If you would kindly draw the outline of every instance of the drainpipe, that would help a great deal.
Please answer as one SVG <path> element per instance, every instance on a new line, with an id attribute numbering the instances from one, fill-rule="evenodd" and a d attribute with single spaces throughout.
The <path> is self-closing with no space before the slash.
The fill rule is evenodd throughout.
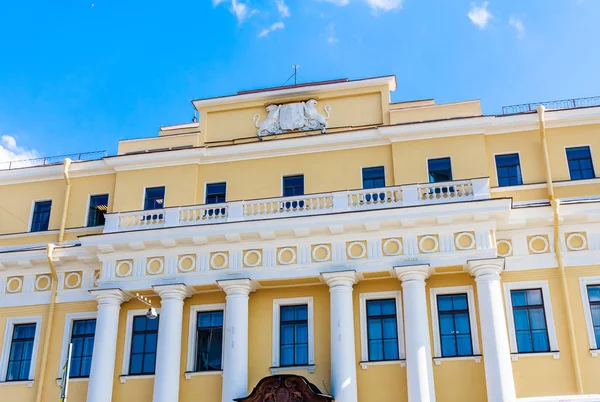
<path id="1" fill-rule="evenodd" d="M 70 196 L 71 184 L 68 171 L 70 166 L 72 162 L 70 158 L 64 158 L 64 166 L 63 175 L 66 182 L 66 186 L 64 198 L 64 202 L 58 240 L 58 245 L 62 245 L 64 239 L 64 235 Z"/>
<path id="2" fill-rule="evenodd" d="M 568 323 L 568 331 L 571 350 L 572 362 L 574 371 L 578 394 L 584 394 L 581 370 L 579 360 L 575 329 L 570 299 L 570 294 L 565 269 L 563 253 L 560 240 L 560 230 L 559 226 L 560 218 L 560 201 L 555 198 L 550 166 L 545 123 L 545 107 L 541 104 L 537 109 L 541 139 L 545 164 L 546 177 L 548 192 L 548 196 L 553 212 L 553 225 L 554 247 L 558 265 L 563 293 L 564 303 L 565 303 Z"/>
<path id="3" fill-rule="evenodd" d="M 51 294 L 46 328 L 44 338 L 44 339 L 39 378 L 39 383 L 36 394 L 36 402 L 41 402 L 42 398 L 47 362 L 47 358 L 50 345 L 50 340 L 54 315 L 58 280 L 53 260 L 53 253 L 55 245 L 50 243 L 46 245 L 47 254 L 47 258 L 51 273 L 51 278 L 52 282 L 51 287 Z"/>

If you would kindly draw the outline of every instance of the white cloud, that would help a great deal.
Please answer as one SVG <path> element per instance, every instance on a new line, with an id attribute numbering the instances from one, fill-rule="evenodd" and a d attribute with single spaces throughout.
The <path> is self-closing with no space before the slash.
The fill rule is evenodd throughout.
<path id="1" fill-rule="evenodd" d="M 402 0 L 366 0 L 370 7 L 374 9 L 375 10 L 379 10 L 388 11 L 399 8 L 402 6 Z"/>
<path id="2" fill-rule="evenodd" d="M 519 38 L 523 37 L 525 32 L 525 28 L 524 24 L 522 20 L 516 17 L 511 16 L 509 20 L 509 24 L 515 28 L 517 32 L 517 34 Z"/>
<path id="3" fill-rule="evenodd" d="M 247 4 L 237 1 L 239 0 L 212 0 L 213 8 L 225 2 L 230 1 L 231 5 L 230 9 L 231 13 L 235 15 L 237 19 L 240 24 L 258 12 L 258 10 L 250 8 Z"/>
<path id="4" fill-rule="evenodd" d="M 34 150 L 29 150 L 18 145 L 15 137 L 8 135 L 2 135 L 0 138 L 0 169 L 4 168 L 4 162 L 31 159 L 38 158 L 39 154 Z"/>
<path id="5" fill-rule="evenodd" d="M 478 6 L 473 3 L 470 12 L 467 14 L 472 23 L 476 25 L 479 29 L 485 29 L 489 21 L 493 17 L 487 8 L 489 2 L 484 2 L 482 6 Z"/>
<path id="6" fill-rule="evenodd" d="M 284 23 L 282 22 L 276 22 L 269 27 L 263 29 L 259 32 L 258 37 L 265 37 L 269 35 L 272 32 L 279 29 L 284 29 Z"/>
<path id="7" fill-rule="evenodd" d="M 328 28 L 327 41 L 328 44 L 333 45 L 337 43 L 338 42 L 338 38 L 335 35 L 335 25 L 332 23 L 330 23 Z"/>
<path id="8" fill-rule="evenodd" d="M 279 14 L 283 17 L 288 17 L 290 16 L 290 12 L 288 6 L 286 5 L 284 0 L 275 0 L 276 4 Z"/>
<path id="9" fill-rule="evenodd" d="M 321 0 L 323 1 L 334 4 L 334 5 L 339 6 L 345 6 L 349 4 L 349 0 Z"/>

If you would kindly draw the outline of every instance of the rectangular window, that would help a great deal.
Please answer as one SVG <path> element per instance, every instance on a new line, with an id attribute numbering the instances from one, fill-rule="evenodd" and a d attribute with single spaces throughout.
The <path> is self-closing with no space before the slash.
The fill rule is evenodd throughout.
<path id="1" fill-rule="evenodd" d="M 396 302 L 396 299 L 382 299 L 378 300 L 366 300 L 368 351 L 369 361 L 399 360 L 398 336 Z"/>
<path id="2" fill-rule="evenodd" d="M 34 203 L 34 208 L 32 217 L 31 228 L 31 232 L 48 231 L 51 209 L 52 201 L 39 201 Z"/>
<path id="3" fill-rule="evenodd" d="M 542 289 L 525 289 L 523 290 L 511 290 L 511 299 L 513 311 L 518 353 L 543 352 L 550 352 L 549 339 L 543 300 Z"/>
<path id="4" fill-rule="evenodd" d="M 385 187 L 385 170 L 383 166 L 378 167 L 363 168 L 362 173 L 363 189 L 369 189 Z"/>
<path id="5" fill-rule="evenodd" d="M 88 227 L 103 226 L 105 223 L 105 218 L 104 214 L 107 213 L 108 203 L 109 194 L 105 194 L 101 195 L 95 195 L 91 196 L 88 209 L 88 216 L 87 225 Z"/>
<path id="6" fill-rule="evenodd" d="M 589 146 L 582 147 L 566 148 L 567 159 L 571 180 L 590 179 L 595 177 L 591 153 Z"/>
<path id="7" fill-rule="evenodd" d="M 596 341 L 596 346 L 600 345 L 600 285 L 593 285 L 587 286 L 588 297 L 590 305 L 591 315 L 594 333 Z"/>
<path id="8" fill-rule="evenodd" d="M 295 305 L 293 306 L 280 306 L 280 366 L 308 365 L 308 305 Z"/>
<path id="9" fill-rule="evenodd" d="M 89 319 L 85 320 L 81 320 L 73 321 L 73 325 L 71 339 L 72 349 L 71 356 L 70 377 L 72 378 L 83 377 L 89 377 L 91 367 L 94 339 L 95 335 L 96 321 L 95 319 Z"/>
<path id="10" fill-rule="evenodd" d="M 428 166 L 429 182 L 432 183 L 452 181 L 451 161 L 450 157 L 444 157 L 446 158 L 430 159 L 428 161 Z"/>
<path id="11" fill-rule="evenodd" d="M 473 355 L 471 331 L 467 294 L 456 294 L 454 295 L 437 295 L 437 301 L 441 350 L 442 357 L 469 356 Z"/>
<path id="12" fill-rule="evenodd" d="M 154 187 L 150 188 L 146 188 L 145 193 L 144 210 L 149 210 L 160 209 L 164 208 L 165 187 Z"/>
<path id="13" fill-rule="evenodd" d="M 297 175 L 291 176 L 283 177 L 283 197 L 290 197 L 295 196 L 304 195 L 304 175 Z"/>
<path id="14" fill-rule="evenodd" d="M 500 187 L 505 186 L 513 186 L 522 184 L 522 179 L 521 172 L 519 155 L 515 152 L 514 154 L 498 155 L 495 156 L 496 166 L 497 170 L 498 184 Z"/>
<path id="15" fill-rule="evenodd" d="M 198 312 L 197 319 L 197 334 L 196 363 L 195 370 L 200 372 L 205 371 L 218 371 L 222 369 L 223 317 L 223 311 L 209 311 L 205 312 Z"/>
<path id="16" fill-rule="evenodd" d="M 155 368 L 156 353 L 159 318 L 150 319 L 145 316 L 135 316 L 133 320 L 133 326 L 131 348 L 130 356 L 129 375 L 154 374 Z"/>
<path id="17" fill-rule="evenodd" d="M 14 325 L 6 377 L 6 381 L 20 381 L 29 380 L 29 376 L 33 351 L 33 347 L 35 338 L 36 326 L 35 322 L 28 324 L 18 324 Z"/>
<path id="18" fill-rule="evenodd" d="M 226 202 L 226 182 L 220 183 L 209 183 L 206 185 L 206 189 L 205 204 L 211 204 L 222 203 Z"/>

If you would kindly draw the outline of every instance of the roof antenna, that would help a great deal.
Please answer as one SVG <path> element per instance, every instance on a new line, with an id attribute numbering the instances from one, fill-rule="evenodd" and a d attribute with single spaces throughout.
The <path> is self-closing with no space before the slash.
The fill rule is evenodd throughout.
<path id="1" fill-rule="evenodd" d="M 192 121 L 194 123 L 196 123 L 198 120 L 197 116 L 197 112 L 198 111 L 194 110 Z"/>
<path id="2" fill-rule="evenodd" d="M 286 85 L 293 77 L 294 79 L 294 85 L 297 85 L 298 72 L 297 70 L 301 67 L 298 65 L 294 65 L 290 68 L 294 69 L 294 73 L 285 81 L 283 85 Z"/>

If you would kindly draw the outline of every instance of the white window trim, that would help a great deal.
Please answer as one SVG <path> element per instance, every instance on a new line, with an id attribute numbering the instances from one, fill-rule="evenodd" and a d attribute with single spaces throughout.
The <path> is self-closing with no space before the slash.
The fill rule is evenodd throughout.
<path id="1" fill-rule="evenodd" d="M 29 375 L 27 380 L 19 381 L 17 382 L 32 382 L 35 376 L 36 361 L 40 335 L 42 320 L 42 316 L 29 316 L 27 317 L 15 317 L 7 318 L 1 356 L 0 357 L 0 383 L 6 383 L 6 379 L 10 352 L 14 330 L 14 326 L 18 324 L 28 324 L 35 323 L 36 325 Z"/>
<path id="2" fill-rule="evenodd" d="M 450 159 L 450 169 L 452 177 L 452 181 L 451 179 L 450 182 L 455 181 L 453 170 L 452 159 L 453 158 L 449 155 L 445 155 L 447 156 L 428 157 L 425 162 L 426 166 L 427 177 L 426 178 L 428 184 L 432 184 L 429 180 L 429 161 L 432 160 L 443 159 L 447 158 Z"/>
<path id="3" fill-rule="evenodd" d="M 307 195 L 306 193 L 306 189 L 305 185 L 306 183 L 305 178 L 305 174 L 303 173 L 291 173 L 289 174 L 282 174 L 281 177 L 281 197 L 284 197 L 284 179 L 288 177 L 301 176 L 303 177 L 304 194 L 302 195 Z"/>
<path id="4" fill-rule="evenodd" d="M 404 331 L 402 319 L 403 315 L 401 297 L 401 291 L 388 291 L 386 292 L 380 292 L 360 293 L 359 298 L 361 350 L 361 366 L 364 370 L 367 364 L 371 365 L 390 364 L 398 364 L 398 362 L 405 359 Z M 383 299 L 396 299 L 396 306 L 398 346 L 399 350 L 398 352 L 399 360 L 379 361 L 369 362 L 368 345 L 367 316 L 366 302 L 370 300 L 380 300 Z"/>
<path id="5" fill-rule="evenodd" d="M 496 176 L 497 181 L 496 182 L 496 187 L 499 188 L 501 187 L 499 183 L 498 168 L 496 160 L 496 156 L 501 156 L 517 154 L 519 161 L 519 165 L 521 176 L 521 182 L 523 182 L 519 185 L 507 186 L 502 186 L 502 188 L 519 187 L 525 184 L 523 178 L 523 168 L 520 162 L 521 158 L 520 151 L 515 151 L 513 152 L 506 152 L 494 153 L 493 156 L 494 165 Z"/>
<path id="6" fill-rule="evenodd" d="M 505 300 L 507 321 L 508 325 L 511 351 L 512 354 L 523 356 L 529 355 L 532 353 L 525 353 L 519 354 L 517 344 L 511 295 L 512 290 L 532 289 L 541 288 L 543 300 L 550 347 L 550 351 L 545 353 L 555 354 L 559 351 L 557 338 L 556 334 L 549 286 L 546 280 L 540 281 L 510 282 L 504 283 L 504 294 Z"/>
<path id="7" fill-rule="evenodd" d="M 361 183 L 361 189 L 365 190 L 364 185 L 364 176 L 363 178 L 364 173 L 364 169 L 377 168 L 381 167 L 384 171 L 384 186 L 382 187 L 386 187 L 387 183 L 387 173 L 385 165 L 369 165 L 367 166 L 361 166 L 360 170 L 361 176 L 361 180 L 360 185 Z"/>
<path id="8" fill-rule="evenodd" d="M 434 344 L 434 359 L 464 359 L 475 358 L 481 354 L 475 305 L 475 301 L 473 287 L 469 285 L 467 286 L 460 286 L 433 288 L 430 289 L 430 298 L 432 322 L 432 328 Z M 448 295 L 450 294 L 466 294 L 468 305 L 473 356 L 464 356 L 442 357 L 441 340 L 439 325 L 439 318 L 437 300 L 437 295 Z"/>
<path id="9" fill-rule="evenodd" d="M 134 309 L 127 312 L 126 326 L 125 331 L 125 338 L 123 358 L 122 367 L 122 372 L 121 376 L 124 377 L 129 378 L 129 366 L 130 362 L 131 346 L 133 325 L 133 321 L 134 317 L 139 316 L 145 316 L 148 310 L 146 309 Z M 149 375 L 136 375 L 130 377 L 154 376 L 154 373 Z M 157 314 L 160 314 L 160 308 L 156 308 Z M 123 382 L 122 378 L 120 382 Z"/>
<path id="10" fill-rule="evenodd" d="M 29 219 L 28 228 L 27 232 L 30 233 L 45 233 L 41 231 L 39 232 L 32 232 L 33 216 L 34 216 L 35 204 L 39 202 L 45 202 L 50 201 L 51 203 L 51 209 L 49 217 L 49 223 L 50 223 L 52 211 L 52 206 L 53 200 L 51 199 L 38 199 L 32 201 Z M 46 232 L 50 230 L 50 224 L 48 228 Z"/>
<path id="11" fill-rule="evenodd" d="M 163 207 L 161 208 L 155 209 L 157 210 L 164 209 L 166 208 L 165 203 L 166 205 L 166 185 L 161 184 L 157 184 L 157 185 L 144 186 L 142 194 L 142 203 L 141 210 L 145 212 L 144 205 L 145 207 L 146 197 L 146 191 L 147 189 L 156 188 L 160 188 L 160 187 L 164 188 L 163 203 Z M 150 211 L 152 210 L 147 210 Z"/>
<path id="12" fill-rule="evenodd" d="M 290 369 L 306 368 L 310 372 L 314 372 L 315 359 L 314 352 L 314 320 L 313 297 L 300 297 L 296 298 L 288 298 L 274 299 L 273 302 L 272 327 L 272 366 L 271 371 L 275 372 L 287 369 L 289 367 L 280 367 L 280 309 L 282 306 L 307 305 L 308 321 L 308 365 L 296 366 L 291 366 Z"/>
<path id="13" fill-rule="evenodd" d="M 61 356 L 59 361 L 58 370 L 57 380 L 62 378 L 63 371 L 63 367 L 65 363 L 68 356 L 68 350 L 71 339 L 73 324 L 74 321 L 78 320 L 97 319 L 97 312 L 81 312 L 79 313 L 70 313 L 66 314 L 64 329 L 63 334 L 63 340 L 61 350 Z"/>
<path id="14" fill-rule="evenodd" d="M 101 227 L 104 225 L 96 226 L 88 226 L 89 213 L 90 209 L 91 199 L 92 197 L 97 196 L 107 195 L 110 202 L 110 194 L 108 193 L 96 193 L 92 194 L 88 194 L 87 207 L 85 216 L 85 220 L 82 227 L 86 228 Z M 108 201 L 107 203 L 107 214 L 108 212 Z"/>
<path id="15" fill-rule="evenodd" d="M 570 169 L 568 163 L 568 159 L 567 150 L 570 149 L 575 148 L 588 147 L 590 152 L 590 158 L 592 162 L 592 169 L 594 172 L 594 178 L 591 179 L 597 178 L 592 149 L 592 146 L 589 144 L 581 144 L 579 145 L 565 145 L 564 147 L 564 151 L 565 159 L 567 170 L 569 174 L 569 180 L 572 181 L 591 180 L 589 179 L 572 179 Z"/>
<path id="16" fill-rule="evenodd" d="M 204 205 L 210 205 L 206 203 L 208 193 L 207 195 L 207 193 L 208 185 L 213 184 L 220 184 L 224 183 L 226 185 L 225 200 L 225 204 L 227 201 L 227 181 L 223 180 L 225 181 L 221 181 L 205 182 L 204 185 Z"/>
<path id="17" fill-rule="evenodd" d="M 593 357 L 598 357 L 599 353 L 594 331 L 593 323 L 589 299 L 587 288 L 588 285 L 600 285 L 600 276 L 593 277 L 579 277 L 580 286 L 580 290 L 582 299 L 584 314 L 588 336 L 589 341 L 590 351 Z"/>
<path id="18" fill-rule="evenodd" d="M 188 339 L 187 358 L 185 378 L 189 380 L 192 375 L 203 375 L 223 373 L 222 371 L 198 372 L 195 371 L 196 352 L 197 342 L 196 336 L 197 318 L 199 312 L 216 311 L 223 311 L 223 328 L 225 329 L 225 310 L 226 305 L 222 303 L 220 304 L 210 304 L 194 305 L 190 306 L 190 311 L 188 335 Z M 226 332 L 223 330 L 223 338 Z M 222 344 L 224 345 L 224 339 Z M 222 363 L 224 360 L 222 357 Z"/>

